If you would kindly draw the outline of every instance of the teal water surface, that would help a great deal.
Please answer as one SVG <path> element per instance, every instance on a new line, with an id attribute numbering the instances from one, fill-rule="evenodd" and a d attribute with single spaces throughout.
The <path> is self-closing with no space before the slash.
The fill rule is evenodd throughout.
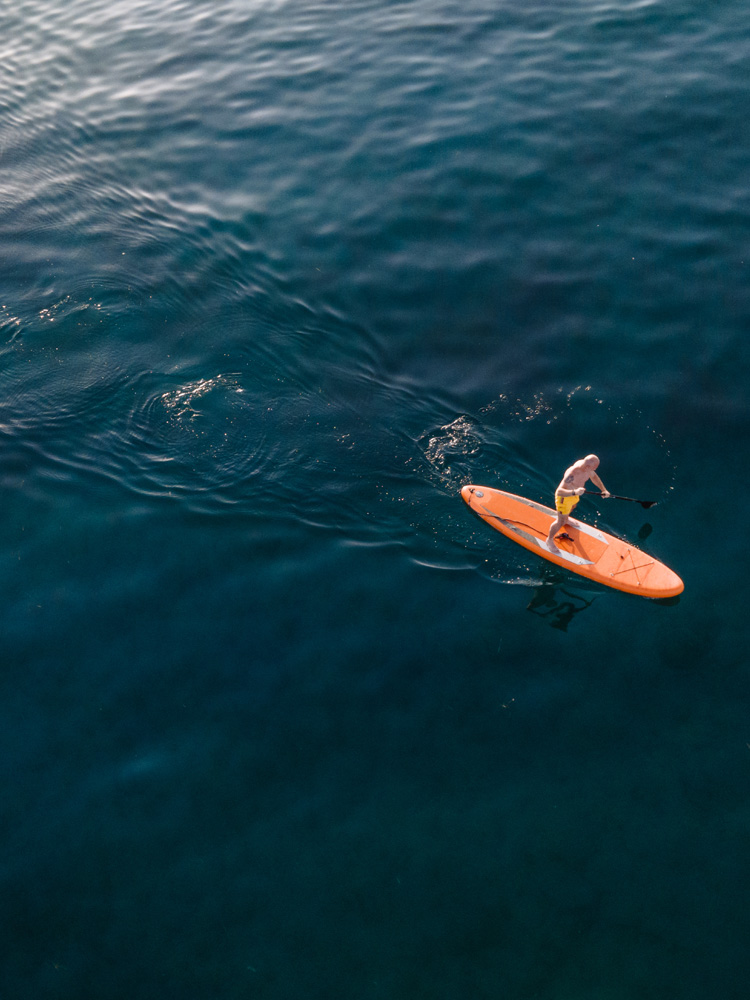
<path id="1" fill-rule="evenodd" d="M 251 0 L 23 0 L 0 11 L 0 454 L 2 878 L 0 994 L 15 999 L 347 999 L 729 1000 L 746 996 L 750 738 L 743 451 L 746 438 L 750 251 L 749 9 L 731 0 L 471 1 Z M 610 491 L 659 501 L 655 507 L 586 498 L 581 516 L 644 547 L 684 577 L 682 597 L 659 603 L 604 590 L 538 560 L 473 518 L 459 496 L 464 482 L 486 483 L 548 503 L 566 465 L 593 450 Z"/>

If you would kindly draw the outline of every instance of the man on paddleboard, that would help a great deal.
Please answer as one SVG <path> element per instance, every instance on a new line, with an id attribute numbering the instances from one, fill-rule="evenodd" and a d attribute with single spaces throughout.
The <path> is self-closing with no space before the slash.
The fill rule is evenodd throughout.
<path id="1" fill-rule="evenodd" d="M 555 492 L 555 505 L 557 512 L 557 518 L 551 525 L 547 538 L 547 545 L 554 551 L 558 551 L 554 538 L 560 528 L 568 524 L 570 514 L 582 495 L 586 492 L 585 485 L 589 479 L 600 489 L 603 496 L 607 498 L 610 494 L 595 471 L 599 465 L 599 458 L 592 454 L 576 462 L 568 468 Z"/>

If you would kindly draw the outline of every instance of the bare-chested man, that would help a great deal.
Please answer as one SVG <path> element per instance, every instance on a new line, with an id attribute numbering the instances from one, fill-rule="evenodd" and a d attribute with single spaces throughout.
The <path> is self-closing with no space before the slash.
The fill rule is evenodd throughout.
<path id="1" fill-rule="evenodd" d="M 599 458 L 592 454 L 576 462 L 568 468 L 555 492 L 555 504 L 557 512 L 557 517 L 550 527 L 547 539 L 547 544 L 553 551 L 558 549 L 553 540 L 560 528 L 568 524 L 569 517 L 580 496 L 585 493 L 585 484 L 589 479 L 600 489 L 603 496 L 608 497 L 609 493 L 596 472 L 599 465 Z"/>

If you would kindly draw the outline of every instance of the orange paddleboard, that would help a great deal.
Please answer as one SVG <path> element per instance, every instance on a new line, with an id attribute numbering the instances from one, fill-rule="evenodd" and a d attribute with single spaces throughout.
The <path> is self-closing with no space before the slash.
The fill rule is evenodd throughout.
<path id="1" fill-rule="evenodd" d="M 570 537 L 561 539 L 559 532 L 556 542 L 557 552 L 546 541 L 549 528 L 556 515 L 554 510 L 517 495 L 484 486 L 465 485 L 460 494 L 472 510 L 499 531 L 535 554 L 582 576 L 619 590 L 651 598 L 664 598 L 679 595 L 684 589 L 683 581 L 667 566 L 626 542 L 572 517 L 563 530 Z"/>

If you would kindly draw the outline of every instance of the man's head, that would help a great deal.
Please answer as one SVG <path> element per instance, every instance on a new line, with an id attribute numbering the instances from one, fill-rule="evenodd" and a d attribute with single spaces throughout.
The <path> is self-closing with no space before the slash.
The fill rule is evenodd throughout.
<path id="1" fill-rule="evenodd" d="M 590 469 L 595 470 L 599 467 L 600 462 L 599 458 L 593 454 L 588 454 L 584 460 L 584 464 Z"/>

